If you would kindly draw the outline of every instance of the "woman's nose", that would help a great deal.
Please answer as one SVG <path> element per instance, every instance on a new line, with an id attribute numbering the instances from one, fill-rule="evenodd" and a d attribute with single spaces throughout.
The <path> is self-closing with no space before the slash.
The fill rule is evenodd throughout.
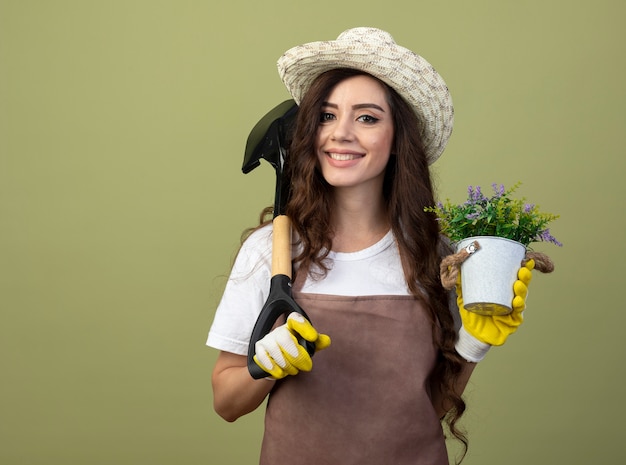
<path id="1" fill-rule="evenodd" d="M 337 119 L 334 124 L 332 129 L 331 138 L 337 141 L 347 141 L 353 139 L 353 134 L 352 127 L 349 120 L 345 119 Z"/>

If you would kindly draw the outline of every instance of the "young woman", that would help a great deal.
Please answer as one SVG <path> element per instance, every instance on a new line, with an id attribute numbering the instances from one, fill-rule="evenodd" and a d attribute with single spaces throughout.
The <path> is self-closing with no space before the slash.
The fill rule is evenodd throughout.
<path id="1" fill-rule="evenodd" d="M 434 216 L 423 209 L 435 203 L 429 167 L 442 153 L 452 130 L 453 111 L 448 89 L 439 75 L 422 57 L 396 44 L 388 33 L 373 28 L 357 28 L 343 32 L 336 41 L 310 43 L 289 50 L 278 60 L 279 74 L 300 107 L 287 160 L 291 193 L 286 210 L 294 229 L 294 298 L 310 317 L 313 325 L 295 313 L 256 344 L 255 362 L 269 375 L 257 381 L 248 374 L 246 355 L 253 326 L 266 298 L 270 274 L 272 224 L 262 224 L 243 242 L 206 343 L 220 351 L 212 376 L 215 410 L 229 422 L 257 408 L 269 394 L 260 464 L 448 464 L 441 419 L 446 421 L 453 435 L 467 443 L 455 424 L 466 408 L 461 396 L 474 367 L 492 345 L 501 345 L 520 323 L 531 271 L 522 268 L 513 314 L 501 318 L 470 315 L 441 286 L 439 271 L 442 256 L 449 253 Z M 312 359 L 296 340 L 299 336 L 315 343 L 318 351 Z"/>

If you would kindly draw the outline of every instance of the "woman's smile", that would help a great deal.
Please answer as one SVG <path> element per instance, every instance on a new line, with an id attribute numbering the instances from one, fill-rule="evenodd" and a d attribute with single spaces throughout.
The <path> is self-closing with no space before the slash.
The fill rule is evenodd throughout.
<path id="1" fill-rule="evenodd" d="M 351 152 L 343 151 L 331 151 L 326 153 L 328 160 L 328 164 L 336 168 L 348 168 L 353 166 L 357 164 L 360 160 L 364 158 L 364 154 L 362 153 Z"/>
<path id="2" fill-rule="evenodd" d="M 347 161 L 356 159 L 364 157 L 362 156 L 364 155 L 349 153 L 327 152 L 327 155 L 334 160 L 339 161 Z"/>

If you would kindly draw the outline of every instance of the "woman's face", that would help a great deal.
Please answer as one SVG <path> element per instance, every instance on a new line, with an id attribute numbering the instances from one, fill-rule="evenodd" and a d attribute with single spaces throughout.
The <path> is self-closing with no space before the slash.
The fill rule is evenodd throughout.
<path id="1" fill-rule="evenodd" d="M 385 169 L 389 158 L 394 135 L 394 127 L 385 89 L 382 84 L 370 76 L 358 75 L 342 81 L 333 88 L 322 107 L 315 148 L 322 174 L 328 183 L 335 187 L 350 187 L 363 186 L 369 189 L 382 189 Z"/>

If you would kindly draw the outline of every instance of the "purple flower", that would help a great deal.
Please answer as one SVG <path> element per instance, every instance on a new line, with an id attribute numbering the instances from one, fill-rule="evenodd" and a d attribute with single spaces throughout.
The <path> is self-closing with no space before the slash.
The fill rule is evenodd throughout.
<path id="1" fill-rule="evenodd" d="M 550 234 L 550 232 L 549 228 L 547 228 L 539 233 L 536 240 L 540 241 L 549 242 L 554 244 L 558 246 L 562 246 L 563 244 Z"/>
<path id="2" fill-rule="evenodd" d="M 535 205 L 533 204 L 525 204 L 524 209 L 524 213 L 529 213 L 534 209 Z"/>
<path id="3" fill-rule="evenodd" d="M 474 190 L 472 185 L 468 186 L 468 201 L 465 202 L 465 205 L 468 205 L 473 203 L 474 201 Z"/>
<path id="4" fill-rule="evenodd" d="M 504 195 L 505 193 L 505 188 L 503 184 L 499 185 L 499 186 L 495 183 L 493 183 L 492 186 L 493 189 L 496 197 L 500 197 Z"/>
<path id="5" fill-rule="evenodd" d="M 482 201 L 486 199 L 482 193 L 481 188 L 480 186 L 476 186 L 476 188 L 470 185 L 468 188 L 468 196 L 469 200 L 464 204 L 469 205 L 474 204 Z"/>
<path id="6" fill-rule="evenodd" d="M 466 215 L 466 219 L 471 220 L 473 220 L 477 219 L 480 215 L 480 213 L 478 212 L 473 212 L 475 213 L 468 214 Z"/>

